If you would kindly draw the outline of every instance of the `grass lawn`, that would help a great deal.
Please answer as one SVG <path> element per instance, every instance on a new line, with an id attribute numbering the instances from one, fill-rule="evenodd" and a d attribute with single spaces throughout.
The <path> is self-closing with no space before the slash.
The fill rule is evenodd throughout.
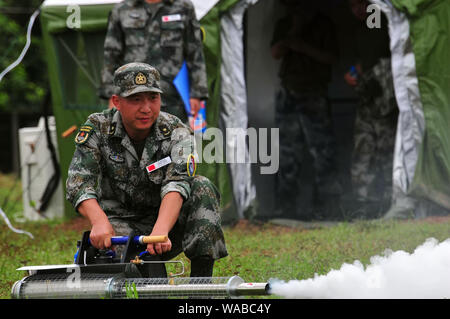
<path id="1" fill-rule="evenodd" d="M 370 221 L 351 223 L 340 223 L 335 226 L 319 229 L 308 230 L 276 226 L 270 224 L 256 225 L 241 223 L 233 227 L 225 227 L 225 234 L 229 252 L 229 256 L 216 262 L 214 277 L 239 275 L 247 282 L 267 282 L 271 277 L 285 280 L 310 278 L 316 274 L 326 274 L 332 269 L 339 269 L 343 263 L 353 263 L 356 259 L 367 265 L 371 256 L 382 254 L 386 248 L 411 252 L 428 238 L 433 237 L 441 241 L 450 237 L 450 218 L 431 218 L 419 221 L 392 221 L 386 222 Z M 32 240 L 26 235 L 12 233 L 4 223 L 0 224 L 0 298 L 10 298 L 10 290 L 13 283 L 26 274 L 15 269 L 27 265 L 72 264 L 76 246 L 76 241 L 80 239 L 82 232 L 88 229 L 88 225 L 84 219 L 79 218 L 70 221 L 45 223 L 41 222 L 22 223 L 14 226 L 32 233 L 37 240 Z M 181 255 L 186 267 L 186 275 L 189 275 L 189 262 Z"/>
<path id="2" fill-rule="evenodd" d="M 330 227 L 311 229 L 278 226 L 269 223 L 259 224 L 250 224 L 243 221 L 234 226 L 224 227 L 229 256 L 216 262 L 214 273 L 215 277 L 238 275 L 248 282 L 267 282 L 271 277 L 286 280 L 311 278 L 316 274 L 325 274 L 334 269 L 339 269 L 343 263 L 353 263 L 356 259 L 367 265 L 373 255 L 382 255 L 385 249 L 400 250 L 411 252 L 428 238 L 432 237 L 442 241 L 450 237 L 450 217 L 437 217 L 420 220 L 394 221 L 374 221 L 342 222 Z M 14 227 L 34 234 L 34 240 L 23 234 L 17 234 L 11 231 L 2 219 L 0 219 L 0 299 L 10 298 L 10 290 L 13 283 L 27 275 L 15 269 L 27 265 L 72 264 L 77 241 L 89 226 L 85 219 L 79 218 L 63 221 L 39 222 L 20 222 L 13 216 L 20 208 L 20 204 L 7 212 Z M 182 255 L 179 259 L 185 262 L 187 277 L 190 271 L 189 262 Z M 0 202 L 3 201 L 4 192 L 0 190 Z"/>

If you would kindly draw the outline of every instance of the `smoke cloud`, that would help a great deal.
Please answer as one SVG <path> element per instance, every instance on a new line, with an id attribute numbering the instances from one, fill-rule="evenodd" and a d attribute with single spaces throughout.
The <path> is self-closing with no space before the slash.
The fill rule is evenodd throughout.
<path id="1" fill-rule="evenodd" d="M 430 238 L 412 252 L 386 250 L 383 256 L 377 256 L 371 257 L 370 264 L 365 267 L 359 260 L 351 264 L 344 263 L 339 270 L 332 270 L 326 275 L 315 275 L 314 278 L 303 280 L 291 280 L 287 282 L 274 280 L 270 281 L 272 294 L 291 299 L 300 298 L 323 299 L 433 299 L 450 298 L 450 238 L 440 243 L 435 238 Z"/>

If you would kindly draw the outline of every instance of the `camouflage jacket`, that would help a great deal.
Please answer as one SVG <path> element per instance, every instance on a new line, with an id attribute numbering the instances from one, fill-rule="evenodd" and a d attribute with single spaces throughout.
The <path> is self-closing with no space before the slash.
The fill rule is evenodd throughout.
<path id="1" fill-rule="evenodd" d="M 185 61 L 188 67 L 190 82 L 190 96 L 206 100 L 208 93 L 206 70 L 202 42 L 202 35 L 199 22 L 196 18 L 194 7 L 190 0 L 164 0 L 156 6 L 156 12 L 152 13 L 147 3 L 143 0 L 125 0 L 114 7 L 110 14 L 104 46 L 104 66 L 102 72 L 102 84 L 98 93 L 100 97 L 107 99 L 114 93 L 113 78 L 114 71 L 122 65 L 131 62 L 144 62 L 156 67 L 161 74 L 161 87 L 165 95 L 178 95 L 172 82 Z"/>
<path id="2" fill-rule="evenodd" d="M 362 112 L 368 113 L 367 116 L 372 116 L 378 118 L 389 116 L 398 112 L 398 108 L 396 100 L 390 58 L 380 58 L 378 62 L 370 69 L 363 72 L 363 74 L 358 77 L 358 85 L 354 88 L 359 97 L 359 111 Z"/>
<path id="3" fill-rule="evenodd" d="M 141 159 L 139 160 L 133 145 L 123 126 L 120 113 L 114 108 L 100 113 L 91 114 L 86 122 L 81 128 L 75 139 L 76 147 L 72 161 L 69 168 L 66 184 L 67 193 L 66 197 L 76 209 L 81 202 L 94 197 L 108 216 L 128 218 L 147 216 L 152 213 L 156 219 L 161 200 L 168 192 L 179 192 L 185 200 L 190 196 L 192 177 L 195 172 L 189 164 L 191 156 L 195 152 L 191 130 L 177 118 L 165 112 L 161 112 L 147 137 Z"/>

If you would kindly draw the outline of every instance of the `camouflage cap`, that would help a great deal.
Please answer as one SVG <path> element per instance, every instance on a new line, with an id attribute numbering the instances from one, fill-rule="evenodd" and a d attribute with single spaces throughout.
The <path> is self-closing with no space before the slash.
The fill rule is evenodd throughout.
<path id="1" fill-rule="evenodd" d="M 134 63 L 129 63 L 122 66 L 117 69 L 114 74 L 114 84 L 118 89 L 118 94 L 123 97 L 142 92 L 153 92 L 164 93 L 160 88 L 160 75 L 157 69 L 146 63 L 140 63 L 132 62 Z"/>

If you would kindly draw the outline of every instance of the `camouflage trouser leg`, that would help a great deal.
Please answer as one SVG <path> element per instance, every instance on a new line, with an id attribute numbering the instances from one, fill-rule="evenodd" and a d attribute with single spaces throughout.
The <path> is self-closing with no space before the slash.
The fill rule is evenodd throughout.
<path id="1" fill-rule="evenodd" d="M 276 99 L 276 106 L 275 121 L 276 125 L 281 127 L 279 134 L 279 168 L 276 179 L 276 202 L 283 213 L 288 213 L 295 210 L 295 200 L 299 194 L 299 178 L 301 170 L 301 166 L 305 145 L 305 139 L 294 100 L 288 96 L 285 90 L 281 89 L 277 94 Z"/>
<path id="2" fill-rule="evenodd" d="M 337 179 L 337 149 L 333 126 L 330 106 L 327 97 L 323 95 L 313 95 L 307 97 L 305 101 L 301 104 L 300 120 L 304 130 L 305 139 L 310 153 L 313 158 L 313 165 L 315 172 L 315 184 L 316 190 L 319 196 L 326 195 L 337 195 L 342 192 L 341 187 Z"/>
<path id="3" fill-rule="evenodd" d="M 298 188 L 304 149 L 307 148 L 313 158 L 313 165 L 315 172 L 315 188 L 319 193 L 328 194 L 342 191 L 339 187 L 333 187 L 336 183 L 336 144 L 332 124 L 331 114 L 327 97 L 321 94 L 298 96 L 291 94 L 282 88 L 277 96 L 276 121 L 281 127 L 280 132 L 280 165 L 277 180 L 277 202 L 293 203 L 300 192 Z"/>
<path id="4" fill-rule="evenodd" d="M 351 174 L 354 193 L 361 201 L 385 201 L 390 202 L 392 190 L 393 158 L 395 143 L 398 113 L 398 108 L 395 97 L 391 68 L 389 59 L 381 59 L 372 69 L 367 71 L 361 78 L 357 88 L 360 99 L 355 122 L 355 135 Z"/>
<path id="5" fill-rule="evenodd" d="M 359 199 L 375 201 L 384 200 L 389 200 L 392 190 L 393 155 L 395 146 L 396 126 L 396 114 L 382 118 L 366 117 L 361 111 L 357 115 L 355 125 L 355 141 L 352 162 L 351 173 L 353 188 L 354 192 Z"/>
<path id="6" fill-rule="evenodd" d="M 214 259 L 218 259 L 227 256 L 227 252 L 223 232 L 221 226 L 221 219 L 219 209 L 219 204 L 220 196 L 215 186 L 206 178 L 202 176 L 195 176 L 191 181 L 191 193 L 189 198 L 183 204 L 178 220 L 169 234 L 169 237 L 172 243 L 172 250 L 160 256 L 164 260 L 169 260 L 175 257 L 182 252 L 190 259 L 202 256 L 206 256 Z M 150 235 L 156 220 L 154 216 L 150 216 L 139 221 L 130 221 L 114 218 L 110 220 L 117 235 L 128 235 L 132 229 L 143 235 Z"/>
<path id="7" fill-rule="evenodd" d="M 221 224 L 220 207 L 220 194 L 214 184 L 205 177 L 201 176 L 197 176 L 192 179 L 191 188 L 191 194 L 188 200 L 184 204 L 180 214 L 178 226 L 174 231 L 180 230 L 175 237 L 181 242 L 184 253 L 190 259 L 201 257 L 208 257 L 215 260 L 228 256 Z"/>

